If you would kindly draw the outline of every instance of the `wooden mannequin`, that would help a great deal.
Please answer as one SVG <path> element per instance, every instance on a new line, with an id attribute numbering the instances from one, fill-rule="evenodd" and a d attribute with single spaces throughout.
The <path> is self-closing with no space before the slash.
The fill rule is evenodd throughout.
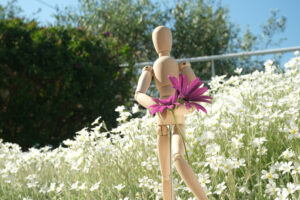
<path id="1" fill-rule="evenodd" d="M 173 95 L 175 91 L 170 80 L 168 79 L 168 75 L 174 76 L 178 79 L 180 71 L 188 76 L 188 83 L 189 83 L 196 78 L 189 62 L 183 62 L 178 64 L 174 58 L 170 57 L 170 53 L 172 45 L 172 35 L 170 30 L 164 26 L 160 26 L 155 28 L 152 34 L 152 38 L 155 49 L 159 56 L 159 58 L 154 63 L 153 68 L 149 66 L 144 67 L 138 82 L 135 94 L 135 100 L 144 107 L 147 108 L 151 105 L 156 104 L 149 95 L 146 94 L 151 82 L 153 76 L 154 76 L 155 84 L 160 94 L 160 99 L 166 99 Z M 170 164 L 169 160 L 170 152 L 170 142 L 168 138 L 168 125 L 174 125 L 175 121 L 170 110 L 165 110 L 162 114 L 158 112 L 156 114 L 158 127 L 157 132 L 157 145 L 159 157 L 160 167 L 162 175 L 162 187 L 164 200 L 171 200 Z M 184 158 L 184 148 L 182 138 L 175 126 L 172 138 L 172 158 L 177 171 L 187 185 L 191 190 L 198 200 L 208 200 L 208 199 L 191 167 L 189 165 Z M 184 114 L 192 113 L 195 109 L 194 105 L 191 109 L 186 109 L 184 105 L 181 105 L 174 110 L 177 121 L 183 132 L 185 131 L 184 124 Z M 173 197 L 175 197 L 174 190 L 173 188 Z"/>

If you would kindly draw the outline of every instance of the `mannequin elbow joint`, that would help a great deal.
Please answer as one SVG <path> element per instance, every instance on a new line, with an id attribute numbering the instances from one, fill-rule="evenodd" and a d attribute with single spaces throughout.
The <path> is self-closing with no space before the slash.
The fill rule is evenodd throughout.
<path id="1" fill-rule="evenodd" d="M 138 94 L 141 92 L 137 91 L 136 90 L 134 97 L 135 100 L 137 101 Z"/>

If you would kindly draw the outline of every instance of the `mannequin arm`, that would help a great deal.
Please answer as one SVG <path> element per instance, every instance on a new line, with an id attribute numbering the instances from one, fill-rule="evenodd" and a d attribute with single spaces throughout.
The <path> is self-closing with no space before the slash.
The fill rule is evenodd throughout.
<path id="1" fill-rule="evenodd" d="M 179 70 L 183 73 L 181 74 L 186 74 L 188 78 L 188 83 L 189 83 L 195 79 L 196 77 L 193 70 L 192 70 L 190 62 L 184 61 L 180 63 L 179 64 Z"/>
<path id="2" fill-rule="evenodd" d="M 138 81 L 138 84 L 135 93 L 135 100 L 141 105 L 146 108 L 147 108 L 151 105 L 156 104 L 149 95 L 146 94 L 147 91 L 151 83 L 152 78 L 153 74 L 153 70 L 151 66 L 147 66 L 143 68 L 142 72 Z"/>

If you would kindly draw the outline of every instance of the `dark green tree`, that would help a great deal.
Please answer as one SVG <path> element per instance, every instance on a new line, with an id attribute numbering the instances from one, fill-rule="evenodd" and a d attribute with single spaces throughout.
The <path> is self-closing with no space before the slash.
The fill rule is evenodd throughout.
<path id="1" fill-rule="evenodd" d="M 128 80 L 132 79 L 132 66 L 125 69 L 120 68 L 119 62 L 124 62 L 130 58 L 126 49 L 121 49 L 118 57 L 108 48 L 109 44 L 105 36 L 95 37 L 78 28 L 55 27 L 40 27 L 35 21 L 25 22 L 19 18 L 0 20 L 0 137 L 6 141 L 17 143 L 26 149 L 38 143 L 42 145 L 51 144 L 56 147 L 64 139 L 71 138 L 75 133 L 93 122 L 100 115 L 110 129 L 115 126 L 118 115 L 114 110 L 117 106 L 124 104 L 128 106 L 133 90 Z"/>
<path id="2" fill-rule="evenodd" d="M 192 0 L 182 1 L 180 0 L 156 2 L 147 0 L 138 0 L 112 1 L 104 0 L 100 1 L 92 0 L 78 0 L 79 8 L 66 7 L 64 11 L 57 10 L 56 18 L 58 24 L 65 25 L 69 24 L 82 27 L 86 29 L 91 33 L 96 35 L 108 31 L 114 36 L 116 52 L 118 52 L 118 48 L 127 45 L 131 52 L 135 62 L 148 61 L 156 60 L 157 56 L 154 50 L 151 39 L 151 33 L 154 28 L 159 25 L 167 25 L 172 29 L 173 37 L 173 48 L 172 55 L 177 58 L 194 57 L 212 55 L 216 55 L 228 53 L 268 48 L 279 44 L 283 39 L 274 42 L 274 36 L 279 33 L 285 30 L 286 17 L 279 16 L 278 11 L 271 11 L 271 15 L 266 24 L 262 25 L 262 33 L 258 35 L 253 34 L 249 28 L 242 32 L 238 25 L 232 23 L 229 18 L 229 10 L 221 5 L 222 0 Z M 226 74 L 230 77 L 236 67 L 245 67 L 244 72 L 251 72 L 250 67 L 259 68 L 262 64 L 263 60 L 256 56 L 256 59 L 250 58 L 240 58 L 236 59 L 215 61 L 215 71 L 217 75 Z M 197 75 L 204 79 L 209 80 L 211 76 L 211 62 L 205 62 L 201 63 L 193 63 L 193 67 Z M 133 85 L 137 81 L 134 78 Z M 138 69 L 136 75 L 140 74 Z M 280 59 L 277 55 L 275 58 Z"/>

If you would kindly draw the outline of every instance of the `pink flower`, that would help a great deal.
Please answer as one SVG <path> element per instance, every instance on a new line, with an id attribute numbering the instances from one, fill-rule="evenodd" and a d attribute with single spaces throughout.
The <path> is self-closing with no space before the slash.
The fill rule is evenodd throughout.
<path id="1" fill-rule="evenodd" d="M 154 104 L 148 107 L 150 109 L 150 113 L 153 115 L 157 112 L 161 112 L 161 113 L 166 109 L 173 109 L 174 107 L 174 105 L 179 105 L 181 104 L 177 102 L 177 94 L 175 91 L 175 94 L 167 99 L 161 99 L 151 98 L 158 104 Z"/>
<path id="2" fill-rule="evenodd" d="M 193 104 L 196 108 L 198 112 L 200 109 L 206 113 L 207 113 L 206 109 L 204 107 L 197 103 L 198 102 L 202 102 L 213 103 L 210 101 L 206 99 L 212 99 L 212 97 L 208 96 L 202 96 L 202 94 L 206 92 L 208 88 L 204 87 L 199 88 L 199 86 L 203 84 L 203 80 L 202 82 L 198 77 L 193 80 L 189 85 L 188 83 L 188 79 L 186 75 L 182 76 L 182 74 L 179 74 L 179 80 L 174 77 L 169 75 L 168 77 L 172 83 L 173 87 L 173 88 L 177 89 L 175 93 L 178 93 L 178 96 L 185 105 L 188 110 Z"/>

